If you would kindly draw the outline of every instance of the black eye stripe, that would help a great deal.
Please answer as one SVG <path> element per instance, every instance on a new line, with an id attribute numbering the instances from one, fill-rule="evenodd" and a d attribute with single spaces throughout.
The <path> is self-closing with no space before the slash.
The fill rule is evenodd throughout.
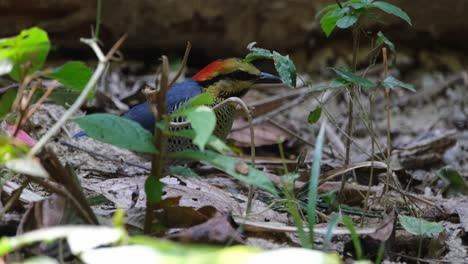
<path id="1" fill-rule="evenodd" d="M 222 74 L 215 77 L 214 78 L 199 82 L 199 84 L 203 87 L 207 87 L 221 80 L 227 80 L 225 79 L 233 80 L 246 81 L 255 80 L 259 78 L 259 76 L 257 75 L 251 74 L 247 72 L 239 70 L 226 74 Z"/>

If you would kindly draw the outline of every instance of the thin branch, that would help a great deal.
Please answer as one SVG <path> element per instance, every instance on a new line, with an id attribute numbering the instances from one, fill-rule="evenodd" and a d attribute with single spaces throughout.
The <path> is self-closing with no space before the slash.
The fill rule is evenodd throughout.
<path id="1" fill-rule="evenodd" d="M 114 52 L 118 49 L 125 39 L 127 35 L 125 35 L 119 39 L 106 56 L 104 56 L 101 50 L 97 44 L 96 40 L 92 39 L 82 39 L 81 41 L 89 45 L 95 52 L 99 60 L 98 66 L 91 77 L 86 86 L 83 90 L 80 95 L 72 105 L 54 125 L 48 130 L 46 134 L 42 136 L 40 140 L 36 143 L 27 156 L 31 157 L 35 155 L 40 152 L 42 148 L 46 145 L 49 140 L 58 133 L 67 120 L 73 116 L 73 115 L 81 106 L 87 99 L 88 94 L 94 87 L 98 81 L 102 74 L 109 60 L 112 56 Z"/>
<path id="2" fill-rule="evenodd" d="M 176 75 L 173 79 L 169 84 L 168 87 L 172 87 L 178 79 L 182 73 L 184 68 L 185 68 L 191 48 L 192 47 L 191 42 L 188 41 L 187 44 L 183 59 L 181 65 L 182 65 L 179 69 Z"/>
<path id="3" fill-rule="evenodd" d="M 34 106 L 30 109 L 24 117 L 23 117 L 20 125 L 23 126 L 26 122 L 42 104 L 50 95 L 58 84 L 57 80 L 56 82 L 55 80 L 49 87 L 47 90 Z"/>

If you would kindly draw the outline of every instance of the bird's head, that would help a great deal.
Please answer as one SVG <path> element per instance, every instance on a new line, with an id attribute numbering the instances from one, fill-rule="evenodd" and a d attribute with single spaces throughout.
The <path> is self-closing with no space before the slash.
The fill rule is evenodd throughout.
<path id="1" fill-rule="evenodd" d="M 194 81 L 198 82 L 204 91 L 212 95 L 215 99 L 222 100 L 232 97 L 240 97 L 246 94 L 252 85 L 258 83 L 282 83 L 281 79 L 278 77 L 267 73 L 263 73 L 252 64 L 237 58 L 230 58 L 212 62 L 192 77 Z"/>

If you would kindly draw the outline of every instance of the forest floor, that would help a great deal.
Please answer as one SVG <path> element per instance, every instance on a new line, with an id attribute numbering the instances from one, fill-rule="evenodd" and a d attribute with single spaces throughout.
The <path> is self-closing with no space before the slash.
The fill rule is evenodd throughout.
<path id="1" fill-rule="evenodd" d="M 256 167 L 267 173 L 276 184 L 281 185 L 281 177 L 289 172 L 298 172 L 299 176 L 295 183 L 297 203 L 301 206 L 308 199 L 303 193 L 308 180 L 315 142 L 319 127 L 324 121 L 326 130 L 321 169 L 320 195 L 316 232 L 319 236 L 316 240 L 317 247 L 322 248 L 322 239 L 331 216 L 339 211 L 352 217 L 368 258 L 374 258 L 379 246 L 372 240 L 380 236 L 386 237 L 385 256 L 398 261 L 414 262 L 418 259 L 418 245 L 423 244 L 419 257 L 427 260 L 442 260 L 450 262 L 468 262 L 468 187 L 466 183 L 468 176 L 468 75 L 465 71 L 425 71 L 406 66 L 404 70 L 391 72 L 406 82 L 415 85 L 416 93 L 398 89 L 391 93 L 391 180 L 387 181 L 385 154 L 387 150 L 387 122 L 383 92 L 360 91 L 355 102 L 353 140 L 350 165 L 344 165 L 348 103 L 343 88 L 310 93 L 305 85 L 294 89 L 281 86 L 262 86 L 250 91 L 244 98 L 248 105 L 254 106 L 256 158 Z M 156 216 L 161 230 L 160 235 L 174 240 L 223 244 L 232 243 L 244 243 L 270 249 L 300 245 L 294 225 L 283 201 L 275 201 L 267 194 L 257 190 L 251 215 L 246 222 L 243 217 L 247 201 L 247 188 L 224 173 L 210 166 L 196 163 L 191 168 L 201 177 L 187 177 L 173 173 L 165 177 L 164 198 L 172 197 L 173 207 L 158 211 Z M 50 145 L 63 164 L 69 164 L 76 173 L 96 215 L 102 223 L 109 223 L 117 208 L 125 209 L 127 226 L 131 232 L 138 233 L 142 231 L 146 202 L 144 184 L 151 165 L 149 157 L 114 147 L 87 137 L 76 139 L 71 137 L 81 129 L 74 123 L 68 123 Z M 66 202 L 32 184 L 22 195 L 22 206 L 5 218 L 11 228 L 22 232 L 40 227 L 82 223 Z M 110 71 L 105 80 L 104 93 L 97 93 L 94 105 L 85 109 L 89 112 L 104 111 L 119 114 L 144 98 L 141 92 L 144 82 L 153 82 L 154 76 L 134 74 L 128 64 Z M 435 237 L 423 237 L 412 234 L 396 224 L 394 210 L 400 215 L 409 215 L 441 224 L 445 230 Z M 39 138 L 64 112 L 64 107 L 53 103 L 43 104 L 31 120 L 32 128 Z M 237 148 L 239 158 L 249 162 L 250 136 L 245 120 L 240 114 L 228 139 L 228 144 Z M 336 228 L 330 249 L 347 257 L 353 254 L 350 237 L 342 228 Z M 316 86 L 331 81 L 325 76 L 303 75 L 301 77 Z M 322 115 L 319 123 L 311 124 L 307 121 L 310 112 L 322 105 Z M 297 162 L 298 155 L 306 150 L 308 154 L 303 162 Z M 371 79 L 380 75 L 381 71 L 372 71 L 366 76 Z M 36 203 L 25 212 L 28 203 L 41 200 L 41 196 L 49 198 Z M 373 111 L 369 111 L 369 94 L 374 98 Z M 370 136 L 369 123 L 372 118 L 375 137 Z M 346 185 L 341 189 L 342 175 L 347 177 Z M 369 189 L 370 173 L 375 175 Z M 285 157 L 281 159 L 278 141 Z M 372 162 L 372 138 L 375 139 Z M 239 224 L 243 230 L 242 234 L 237 232 Z M 329 197 L 336 197 L 335 202 L 330 202 Z"/>

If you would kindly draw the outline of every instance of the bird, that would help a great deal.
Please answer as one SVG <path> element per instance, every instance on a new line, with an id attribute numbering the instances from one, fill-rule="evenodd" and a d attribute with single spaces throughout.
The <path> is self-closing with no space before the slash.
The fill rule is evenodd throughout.
<path id="1" fill-rule="evenodd" d="M 241 97 L 245 95 L 254 84 L 261 83 L 282 83 L 281 78 L 272 74 L 262 72 L 251 63 L 238 58 L 228 58 L 214 61 L 203 68 L 190 79 L 177 83 L 170 87 L 166 94 L 166 111 L 169 115 L 174 112 L 186 102 L 202 93 L 209 93 L 213 98 L 214 106 L 231 97 Z M 224 141 L 232 128 L 236 106 L 233 102 L 222 106 L 215 111 L 217 122 L 213 134 Z M 134 106 L 126 112 L 122 114 L 122 117 L 132 120 L 140 124 L 144 128 L 153 133 L 155 128 L 155 118 L 149 106 L 148 101 Z M 168 144 L 168 152 L 176 152 L 191 148 L 195 148 L 190 139 L 175 137 L 170 137 Z M 73 136 L 76 138 L 88 135 L 83 131 Z"/>

